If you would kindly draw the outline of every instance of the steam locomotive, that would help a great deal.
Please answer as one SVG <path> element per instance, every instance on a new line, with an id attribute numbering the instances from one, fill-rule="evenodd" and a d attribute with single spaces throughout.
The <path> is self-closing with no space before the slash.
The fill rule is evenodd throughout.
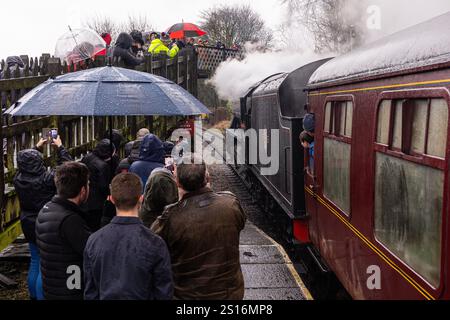
<path id="1" fill-rule="evenodd" d="M 284 232 L 294 243 L 306 247 L 321 268 L 332 270 L 349 294 L 356 299 L 450 299 L 449 257 L 450 243 L 449 143 L 450 65 L 450 13 L 395 34 L 336 58 L 313 62 L 292 72 L 272 75 L 249 89 L 241 99 L 241 120 L 246 129 L 278 129 L 280 162 L 278 173 L 269 177 L 261 174 L 262 163 L 237 165 L 237 172 L 254 192 L 261 204 L 281 220 Z M 315 115 L 315 142 L 314 159 L 310 162 L 309 153 L 301 147 L 299 137 L 302 129 L 302 120 L 307 112 Z M 270 143 L 270 139 L 262 141 L 259 137 L 258 146 Z"/>

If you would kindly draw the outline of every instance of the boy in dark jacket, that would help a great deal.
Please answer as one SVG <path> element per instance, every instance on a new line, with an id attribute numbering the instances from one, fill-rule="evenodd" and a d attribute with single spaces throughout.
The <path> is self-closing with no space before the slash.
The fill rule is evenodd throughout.
<path id="1" fill-rule="evenodd" d="M 84 296 L 85 300 L 167 300 L 172 298 L 173 290 L 170 256 L 165 242 L 145 227 L 138 216 L 139 208 L 143 198 L 141 194 L 142 186 L 139 176 L 128 173 L 122 173 L 114 178 L 111 185 L 111 200 L 117 208 L 117 216 L 113 218 L 111 223 L 92 235 L 87 242 L 84 254 L 85 289 Z"/>
<path id="2" fill-rule="evenodd" d="M 44 205 L 52 199 L 56 192 L 56 187 L 54 181 L 54 170 L 50 171 L 45 168 L 42 153 L 38 151 L 47 143 L 47 139 L 41 139 L 35 149 L 29 149 L 20 151 L 17 156 L 18 170 L 13 181 L 16 192 L 18 196 L 21 210 L 21 214 L 20 218 L 22 230 L 26 239 L 29 243 L 31 258 L 29 271 L 27 281 L 31 299 L 43 300 L 42 283 L 39 264 L 40 258 L 36 242 L 35 225 L 38 214 Z M 58 165 L 66 161 L 72 161 L 71 157 L 63 146 L 59 136 L 51 144 L 57 148 Z"/>

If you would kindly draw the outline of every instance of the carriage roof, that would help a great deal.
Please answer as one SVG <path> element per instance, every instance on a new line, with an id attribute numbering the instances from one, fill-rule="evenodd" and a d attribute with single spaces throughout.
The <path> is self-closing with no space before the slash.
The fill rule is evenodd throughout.
<path id="1" fill-rule="evenodd" d="M 396 72 L 401 72 L 448 62 L 450 61 L 450 12 L 391 35 L 357 49 L 351 52 L 338 57 L 321 66 L 311 77 L 309 83 L 310 86 L 317 86 L 324 85 L 331 83 L 362 78 L 374 77 Z"/>

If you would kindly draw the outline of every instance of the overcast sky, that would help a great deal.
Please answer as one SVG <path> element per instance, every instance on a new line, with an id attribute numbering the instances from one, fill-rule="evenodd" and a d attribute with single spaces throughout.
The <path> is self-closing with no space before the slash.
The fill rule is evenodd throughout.
<path id="1" fill-rule="evenodd" d="M 159 30 L 164 30 L 173 24 L 182 21 L 195 23 L 199 21 L 199 13 L 203 10 L 223 3 L 230 4 L 250 4 L 262 17 L 270 28 L 276 29 L 278 25 L 282 23 L 284 16 L 284 9 L 281 4 L 281 0 L 172 0 L 168 1 L 140 0 L 117 1 L 111 0 L 30 0 L 14 1 L 1 1 L 0 12 L 1 16 L 0 21 L 0 59 L 12 55 L 26 54 L 36 56 L 44 52 L 53 54 L 56 41 L 62 34 L 68 31 L 67 24 L 75 28 L 81 26 L 87 18 L 98 15 L 109 16 L 118 21 L 125 21 L 129 15 L 145 15 L 149 18 L 149 22 Z M 382 13 L 383 33 L 390 33 L 405 27 L 422 21 L 450 10 L 450 0 L 363 0 L 370 4 L 375 3 L 381 5 Z"/>
<path id="2" fill-rule="evenodd" d="M 126 21 L 129 15 L 145 15 L 149 18 L 149 22 L 159 30 L 165 30 L 173 24 L 181 21 L 198 23 L 199 19 L 199 13 L 203 10 L 222 3 L 233 4 L 250 4 L 260 14 L 270 27 L 274 27 L 281 19 L 281 9 L 278 0 L 265 0 L 261 1 L 241 0 L 173 0 L 169 1 L 139 0 L 118 1 L 110 0 L 64 0 L 14 1 L 1 1 L 0 12 L 0 37 L 1 41 L 0 52 L 0 58 L 5 58 L 6 56 L 19 54 L 38 55 L 43 52 L 53 53 L 55 44 L 59 36 L 68 31 L 68 25 L 74 28 L 82 25 L 87 17 L 99 15 L 109 16 L 118 21 Z"/>

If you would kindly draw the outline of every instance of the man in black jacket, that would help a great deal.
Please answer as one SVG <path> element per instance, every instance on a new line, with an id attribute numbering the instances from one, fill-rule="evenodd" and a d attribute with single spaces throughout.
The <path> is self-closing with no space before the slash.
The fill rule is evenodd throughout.
<path id="1" fill-rule="evenodd" d="M 112 219 L 111 223 L 92 235 L 88 240 L 84 254 L 85 290 L 85 300 L 167 300 L 172 298 L 173 290 L 170 257 L 166 243 L 144 226 L 138 215 L 140 205 L 142 201 L 142 183 L 138 176 L 128 173 L 123 173 L 115 177 L 111 185 L 111 200 L 117 208 L 117 216 Z"/>
<path id="2" fill-rule="evenodd" d="M 43 207 L 38 216 L 36 223 L 36 238 L 41 257 L 41 267 L 43 287 L 45 299 L 52 300 L 81 300 L 83 296 L 83 254 L 86 243 L 91 234 L 83 218 L 83 213 L 79 206 L 88 199 L 89 191 L 89 170 L 84 164 L 76 162 L 67 162 L 56 169 L 55 180 L 57 195 Z"/>
<path id="3" fill-rule="evenodd" d="M 89 197 L 83 208 L 86 213 L 86 218 L 88 225 L 93 232 L 97 231 L 100 228 L 104 205 L 109 193 L 109 188 L 112 178 L 113 169 L 111 165 L 111 160 L 114 153 L 115 146 L 112 147 L 109 139 L 104 139 L 99 142 L 92 152 L 83 158 L 81 162 L 85 164 L 88 168 L 90 173 L 90 192 Z"/>
<path id="4" fill-rule="evenodd" d="M 143 63 L 143 59 L 135 57 L 132 52 L 131 49 L 133 42 L 133 38 L 127 33 L 122 33 L 118 36 L 113 53 L 113 57 L 117 57 L 121 59 L 125 64 L 127 68 L 133 69 L 137 66 Z"/>

